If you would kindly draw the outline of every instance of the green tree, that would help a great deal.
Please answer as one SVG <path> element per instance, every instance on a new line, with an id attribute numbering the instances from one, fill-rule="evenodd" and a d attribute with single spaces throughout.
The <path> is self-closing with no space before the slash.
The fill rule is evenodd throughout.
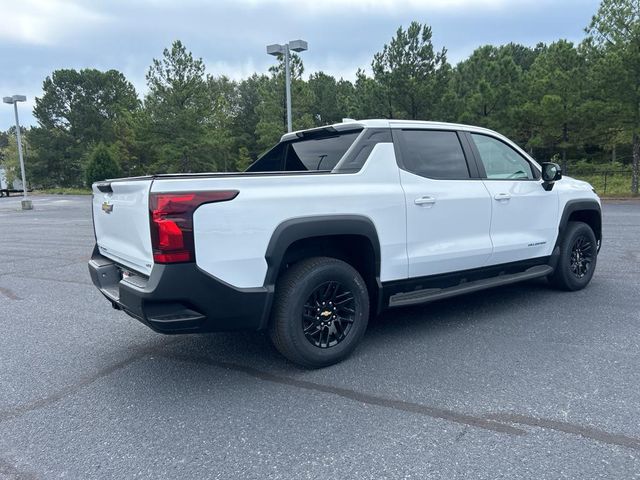
<path id="1" fill-rule="evenodd" d="M 629 132 L 632 140 L 632 178 L 631 193 L 638 196 L 640 156 L 640 3 L 636 0 L 603 0 L 587 31 L 589 36 L 586 42 L 595 60 L 594 64 L 595 79 L 602 96 L 619 105 L 619 120 L 624 129 Z"/>
<path id="2" fill-rule="evenodd" d="M 207 86 L 209 98 L 209 111 L 206 118 L 207 142 L 211 151 L 211 160 L 217 171 L 235 171 L 234 148 L 235 143 L 232 133 L 232 129 L 234 118 L 238 111 L 237 84 L 225 76 L 215 77 L 207 75 Z"/>
<path id="3" fill-rule="evenodd" d="M 169 49 L 164 49 L 162 58 L 153 60 L 146 76 L 149 92 L 145 99 L 144 105 L 147 117 L 142 135 L 146 143 L 152 147 L 155 160 L 150 168 L 157 172 L 192 172 L 209 170 L 216 167 L 211 157 L 212 148 L 207 137 L 207 123 L 211 108 L 211 100 L 205 77 L 205 67 L 202 59 L 193 57 L 180 41 L 175 41 Z"/>
<path id="4" fill-rule="evenodd" d="M 356 79 L 353 90 L 353 111 L 352 115 L 358 119 L 377 118 L 394 118 L 392 99 L 391 95 L 385 95 L 385 90 L 374 78 L 367 76 L 363 69 L 359 69 L 356 73 Z"/>
<path id="5" fill-rule="evenodd" d="M 85 176 L 87 185 L 91 186 L 94 182 L 120 176 L 121 170 L 110 149 L 102 143 L 99 143 L 90 153 Z"/>
<path id="6" fill-rule="evenodd" d="M 246 170 L 253 161 L 249 154 L 248 148 L 244 147 L 239 147 L 237 157 L 235 163 L 235 170 L 241 172 Z"/>
<path id="7" fill-rule="evenodd" d="M 3 132 L 0 136 L 0 167 L 4 168 L 7 182 L 8 185 L 12 185 L 15 180 L 21 177 L 18 149 L 17 144 L 16 131 L 15 127 L 11 127 L 7 132 Z M 23 147 L 23 154 L 30 150 L 27 148 L 28 142 L 28 133 L 26 129 L 21 128 L 21 135 Z M 29 183 L 32 183 L 29 176 Z"/>
<path id="8" fill-rule="evenodd" d="M 355 93 L 355 88 L 353 83 L 342 78 L 337 81 L 336 88 L 337 89 L 336 98 L 339 116 L 338 116 L 336 121 L 340 121 L 341 119 L 346 117 L 353 118 L 357 117 L 355 109 L 356 108 Z"/>
<path id="9" fill-rule="evenodd" d="M 451 70 L 446 58 L 446 49 L 436 52 L 433 45 L 431 27 L 413 21 L 405 31 L 401 26 L 389 44 L 385 44 L 382 51 L 375 54 L 372 64 L 374 79 L 381 87 L 386 100 L 385 104 L 388 108 L 387 116 L 390 118 L 433 119 L 439 115 L 439 101 L 446 88 Z"/>
<path id="10" fill-rule="evenodd" d="M 237 87 L 237 95 L 235 113 L 231 127 L 231 134 L 234 140 L 234 149 L 246 148 L 250 158 L 255 159 L 262 150 L 259 146 L 256 133 L 258 124 L 260 120 L 258 109 L 262 101 L 262 94 L 270 80 L 266 75 L 261 75 L 255 74 L 241 81 Z"/>
<path id="11" fill-rule="evenodd" d="M 70 134 L 64 130 L 39 127 L 33 127 L 30 131 L 30 139 L 33 145 L 34 155 L 30 157 L 25 166 L 30 181 L 37 185 L 45 187 L 72 186 L 80 187 L 84 184 L 82 172 L 84 159 L 90 147 L 82 143 L 75 143 Z"/>
<path id="12" fill-rule="evenodd" d="M 144 119 L 144 113 L 141 109 L 133 112 L 127 112 L 121 116 L 115 124 L 116 139 L 113 146 L 122 171 L 125 176 L 136 176 L 150 173 L 147 167 L 151 159 L 148 156 L 140 141 L 139 137 L 141 129 L 140 126 Z"/>
<path id="13" fill-rule="evenodd" d="M 84 69 L 79 71 L 71 69 L 55 70 L 43 83 L 43 95 L 37 99 L 33 114 L 39 125 L 32 130 L 31 141 L 35 156 L 29 167 L 34 182 L 52 186 L 63 185 L 74 185 L 79 186 L 82 182 L 83 161 L 92 145 L 100 142 L 113 143 L 117 136 L 116 124 L 121 117 L 139 108 L 139 102 L 133 85 L 127 81 L 123 74 L 115 70 L 103 72 L 95 69 Z"/>
<path id="14" fill-rule="evenodd" d="M 457 65 L 452 83 L 453 89 L 457 103 L 458 121 L 483 126 L 502 131 L 508 134 L 513 134 L 512 107 L 520 102 L 520 93 L 522 74 L 522 70 L 516 63 L 512 54 L 511 48 L 497 47 L 486 45 L 475 50 L 468 59 Z"/>
<path id="15" fill-rule="evenodd" d="M 585 99 L 586 66 L 585 61 L 571 41 L 561 40 L 548 46 L 536 58 L 526 76 L 528 86 L 529 110 L 537 125 L 535 136 L 530 143 L 561 148 L 563 169 L 567 170 L 567 150 L 580 142 L 579 134 L 581 130 L 582 113 L 581 108 Z"/>
<path id="16" fill-rule="evenodd" d="M 323 72 L 317 72 L 309 76 L 308 84 L 312 97 L 312 102 L 310 106 L 313 119 L 316 126 L 320 126 L 340 122 L 342 118 L 348 115 L 347 107 L 348 99 L 346 97 L 350 83 L 341 79 L 339 83 L 333 76 L 328 75 Z"/>
<path id="17" fill-rule="evenodd" d="M 0 131 L 0 165 L 2 165 L 2 163 L 5 157 L 5 150 L 7 146 L 8 148 L 9 142 L 9 138 L 10 132 L 8 131 L 6 132 Z"/>
<path id="18" fill-rule="evenodd" d="M 546 49 L 546 45 L 543 43 L 539 43 L 533 48 L 515 43 L 510 43 L 499 48 L 504 50 L 506 54 L 510 56 L 517 65 L 525 72 L 530 69 L 538 56 Z"/>

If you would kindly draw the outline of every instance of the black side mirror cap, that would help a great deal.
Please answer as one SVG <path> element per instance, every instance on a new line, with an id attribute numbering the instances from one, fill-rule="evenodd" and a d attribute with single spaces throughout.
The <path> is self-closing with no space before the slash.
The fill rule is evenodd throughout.
<path id="1" fill-rule="evenodd" d="M 550 162 L 545 162 L 541 164 L 542 170 L 542 175 L 543 185 L 544 189 L 548 191 L 552 190 L 554 182 L 559 181 L 562 177 L 562 169 L 558 164 Z"/>

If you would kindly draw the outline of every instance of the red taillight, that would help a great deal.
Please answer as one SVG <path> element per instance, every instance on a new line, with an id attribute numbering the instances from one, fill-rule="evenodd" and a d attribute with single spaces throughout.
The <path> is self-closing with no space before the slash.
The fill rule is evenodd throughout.
<path id="1" fill-rule="evenodd" d="M 154 262 L 159 263 L 167 263 L 190 262 L 195 260 L 195 253 L 193 231 L 193 213 L 201 204 L 232 200 L 240 193 L 234 189 L 226 191 L 195 192 L 187 193 L 150 193 L 150 220 L 152 245 Z"/>

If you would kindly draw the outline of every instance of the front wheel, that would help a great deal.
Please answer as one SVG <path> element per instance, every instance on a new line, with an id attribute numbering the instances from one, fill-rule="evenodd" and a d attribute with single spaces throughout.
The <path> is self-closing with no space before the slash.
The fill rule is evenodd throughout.
<path id="1" fill-rule="evenodd" d="M 597 258 L 597 243 L 595 235 L 590 226 L 582 222 L 569 222 L 560 245 L 560 256 L 554 272 L 548 278 L 552 286 L 563 290 L 572 291 L 580 290 L 588 285 L 595 271 Z"/>
<path id="2" fill-rule="evenodd" d="M 309 368 L 321 368 L 338 362 L 347 357 L 355 348 L 366 330 L 369 314 L 369 299 L 366 284 L 357 270 L 347 263 L 334 258 L 324 257 L 314 257 L 297 262 L 285 272 L 277 282 L 270 326 L 270 336 L 277 349 L 287 358 L 293 362 Z"/>

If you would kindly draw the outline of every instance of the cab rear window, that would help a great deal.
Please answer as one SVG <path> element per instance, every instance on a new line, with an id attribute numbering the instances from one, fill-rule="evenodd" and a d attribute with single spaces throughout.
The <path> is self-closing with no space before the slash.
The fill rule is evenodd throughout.
<path id="1" fill-rule="evenodd" d="M 331 171 L 341 159 L 360 134 L 361 130 L 342 133 L 329 134 L 311 138 L 305 138 L 279 143 L 248 167 L 247 172 L 300 171 Z"/>

